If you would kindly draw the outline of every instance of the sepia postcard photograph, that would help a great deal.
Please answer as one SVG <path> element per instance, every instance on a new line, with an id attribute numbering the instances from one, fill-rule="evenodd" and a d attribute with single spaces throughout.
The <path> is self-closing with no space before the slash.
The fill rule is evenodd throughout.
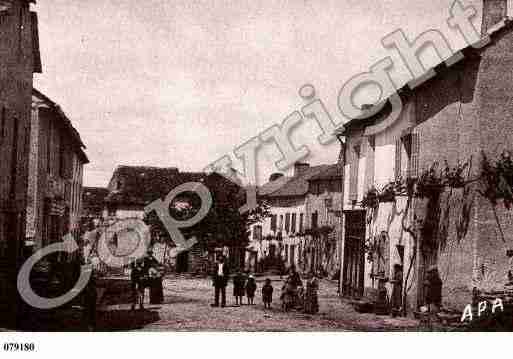
<path id="1" fill-rule="evenodd" d="M 26 0 L 0 0 L 0 352 L 7 355 L 47 353 L 63 345 L 78 356 L 98 349 L 98 355 L 116 355 L 115 343 L 129 356 L 134 343 L 160 348 L 165 340 L 188 343 L 182 355 L 189 355 L 198 338 L 205 336 L 205 355 L 262 357 L 274 352 L 273 346 L 299 349 L 297 356 L 370 355 L 397 355 L 406 337 L 411 350 L 436 349 L 429 338 L 451 345 L 451 338 L 467 338 L 466 349 L 480 341 L 479 332 L 513 332 L 513 0 Z M 325 341 L 349 344 L 354 338 L 360 345 L 355 351 L 314 351 Z M 280 342 L 275 332 L 291 332 Z"/>

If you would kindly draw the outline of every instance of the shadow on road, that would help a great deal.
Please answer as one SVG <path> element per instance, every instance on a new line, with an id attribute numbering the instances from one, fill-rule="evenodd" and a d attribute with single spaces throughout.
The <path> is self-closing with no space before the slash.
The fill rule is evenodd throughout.
<path id="1" fill-rule="evenodd" d="M 97 331 L 122 331 L 140 329 L 149 324 L 160 320 L 159 313 L 154 310 L 131 310 L 128 309 L 124 310 L 117 310 L 99 311 L 97 314 Z"/>

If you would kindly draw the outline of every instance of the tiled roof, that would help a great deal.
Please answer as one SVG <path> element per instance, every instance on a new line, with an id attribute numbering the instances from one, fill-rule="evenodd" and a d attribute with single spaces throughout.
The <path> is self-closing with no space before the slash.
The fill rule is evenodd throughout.
<path id="1" fill-rule="evenodd" d="M 82 195 L 83 206 L 86 208 L 95 207 L 103 207 L 104 201 L 109 192 L 108 188 L 98 187 L 84 187 Z"/>
<path id="2" fill-rule="evenodd" d="M 53 101 L 43 93 L 34 88 L 32 89 L 32 95 L 36 98 L 42 101 L 47 106 L 51 109 L 60 120 L 67 133 L 72 140 L 77 150 L 79 155 L 84 163 L 89 163 L 87 156 L 84 151 L 86 147 L 83 142 L 78 131 L 76 130 L 71 121 L 66 115 L 58 104 Z"/>
<path id="3" fill-rule="evenodd" d="M 121 187 L 120 191 L 115 189 L 115 183 L 109 184 L 110 192 L 106 198 L 106 202 L 112 204 L 139 205 L 146 205 L 159 198 L 164 198 L 174 188 L 182 184 L 190 182 L 198 182 L 202 183 L 211 190 L 211 194 L 218 200 L 223 200 L 223 191 L 226 195 L 230 190 L 240 189 L 241 187 L 216 173 L 208 174 L 201 172 L 181 172 L 175 167 L 165 168 L 141 166 L 118 166 L 113 175 L 111 181 L 120 181 Z"/>
<path id="4" fill-rule="evenodd" d="M 307 168 L 300 174 L 291 178 L 287 181 L 281 187 L 267 195 L 269 197 L 293 197 L 304 196 L 308 191 L 308 180 L 314 176 L 327 169 L 331 166 L 327 165 L 319 165 L 317 166 L 312 166 Z"/>
<path id="5" fill-rule="evenodd" d="M 258 195 L 263 196 L 264 196 L 268 195 L 277 190 L 283 186 L 289 181 L 293 178 L 284 176 L 272 181 L 268 182 L 258 188 Z"/>
<path id="6" fill-rule="evenodd" d="M 334 131 L 335 136 L 344 136 L 348 135 L 348 131 L 374 124 L 385 117 L 387 112 L 391 110 L 390 98 L 395 94 L 402 95 L 410 93 L 416 89 L 410 89 L 408 82 L 392 94 L 378 103 L 365 110 L 372 110 L 373 107 L 383 107 L 372 116 L 366 116 L 363 110 L 359 116 L 348 121 Z M 513 28 L 513 17 L 506 17 L 490 28 L 487 33 L 490 37 L 490 43 L 482 47 L 476 47 L 469 45 L 459 50 L 465 58 L 458 62 L 460 63 L 466 62 L 466 58 L 470 58 L 486 50 L 494 40 L 500 39 L 503 31 L 511 31 Z M 438 78 L 445 71 L 451 68 L 446 65 L 446 59 L 429 69 L 435 71 L 435 75 L 423 82 L 422 85 L 425 85 Z M 426 74 L 410 81 L 415 82 L 422 78 Z"/>
<path id="7" fill-rule="evenodd" d="M 309 179 L 307 180 L 310 181 L 322 180 L 337 179 L 341 179 L 343 176 L 343 166 L 340 164 L 335 164 L 333 165 L 329 165 L 327 169 L 315 175 Z"/>

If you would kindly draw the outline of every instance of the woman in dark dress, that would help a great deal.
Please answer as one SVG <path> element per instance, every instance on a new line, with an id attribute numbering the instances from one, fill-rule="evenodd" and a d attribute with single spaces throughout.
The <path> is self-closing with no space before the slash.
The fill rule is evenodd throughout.
<path id="1" fill-rule="evenodd" d="M 242 297 L 245 295 L 245 289 L 246 279 L 244 275 L 240 272 L 239 272 L 234 276 L 233 281 L 233 286 L 234 284 L 233 293 L 236 301 L 236 305 L 242 305 L 243 303 Z"/>
<path id="2" fill-rule="evenodd" d="M 162 273 L 161 266 L 159 262 L 157 261 L 153 255 L 153 251 L 149 248 L 147 255 L 144 259 L 144 271 L 148 278 L 148 285 L 150 289 L 150 304 L 161 304 L 163 301 L 163 294 Z"/>

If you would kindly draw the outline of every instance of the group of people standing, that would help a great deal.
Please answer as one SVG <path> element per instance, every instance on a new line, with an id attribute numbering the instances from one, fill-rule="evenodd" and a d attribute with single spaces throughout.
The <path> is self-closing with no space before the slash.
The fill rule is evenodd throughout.
<path id="1" fill-rule="evenodd" d="M 163 300 L 162 269 L 161 265 L 153 255 L 153 251 L 149 249 L 145 257 L 138 259 L 131 264 L 131 273 L 132 305 L 132 310 L 134 310 L 138 304 L 139 309 L 144 309 L 145 288 L 149 288 L 149 296 L 150 304 L 161 304 Z"/>
<path id="2" fill-rule="evenodd" d="M 307 313 L 313 314 L 317 313 L 319 308 L 317 292 L 319 287 L 318 280 L 315 275 L 308 275 L 306 283 L 306 290 L 304 289 L 302 280 L 296 269 L 292 266 L 282 288 L 282 292 L 280 298 L 285 309 L 296 308 L 301 309 Z M 229 283 L 230 273 L 228 265 L 225 261 L 224 256 L 218 256 L 212 277 L 215 291 L 213 307 L 226 307 L 226 287 Z M 233 277 L 233 294 L 236 306 L 243 305 L 243 297 L 246 296 L 248 305 L 253 305 L 255 294 L 257 290 L 257 284 L 254 276 L 248 273 L 243 273 L 239 271 Z M 265 308 L 271 308 L 274 290 L 270 278 L 266 278 L 265 282 L 261 290 L 263 303 Z"/>
<path id="3" fill-rule="evenodd" d="M 307 274 L 306 279 L 306 290 L 299 274 L 296 270 L 294 266 L 289 269 L 289 274 L 282 288 L 281 298 L 282 302 L 282 306 L 285 311 L 294 308 L 299 309 L 308 314 L 315 314 L 319 311 L 318 297 L 319 281 L 314 273 Z"/>
<path id="4" fill-rule="evenodd" d="M 254 298 L 257 286 L 254 276 L 248 273 L 245 274 L 239 271 L 233 277 L 233 295 L 235 298 L 235 305 L 243 305 L 243 297 L 246 296 L 248 305 L 254 305 Z M 218 306 L 225 307 L 226 305 L 226 287 L 228 284 L 230 277 L 230 273 L 228 265 L 225 261 L 224 256 L 218 256 L 213 276 L 213 285 L 215 289 L 215 300 L 212 306 L 217 308 Z"/>

